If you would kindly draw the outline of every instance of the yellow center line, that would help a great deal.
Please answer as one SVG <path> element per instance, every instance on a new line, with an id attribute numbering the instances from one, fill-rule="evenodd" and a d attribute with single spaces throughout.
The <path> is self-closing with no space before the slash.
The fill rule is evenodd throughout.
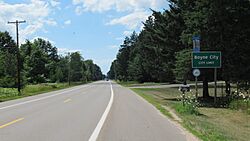
<path id="1" fill-rule="evenodd" d="M 0 130 L 1 129 L 5 127 L 9 126 L 13 124 L 23 120 L 25 118 L 20 118 L 15 120 L 0 126 Z"/>
<path id="2" fill-rule="evenodd" d="M 72 101 L 70 100 L 72 99 L 68 99 L 63 102 L 65 103 Z"/>

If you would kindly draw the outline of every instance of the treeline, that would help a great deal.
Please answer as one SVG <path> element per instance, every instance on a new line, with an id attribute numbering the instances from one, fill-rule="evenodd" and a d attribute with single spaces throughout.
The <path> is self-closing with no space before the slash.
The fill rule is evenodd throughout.
<path id="1" fill-rule="evenodd" d="M 32 42 L 28 40 L 20 46 L 19 52 L 20 56 L 21 80 L 22 87 L 26 84 L 50 83 L 61 82 L 81 82 L 94 81 L 102 79 L 103 77 L 100 67 L 98 65 L 94 64 L 92 60 L 84 60 L 84 59 L 79 52 L 69 53 L 66 55 L 59 55 L 56 47 L 51 44 L 50 42 L 40 38 L 38 38 Z M 8 32 L 0 32 L 0 87 L 7 87 L 12 88 L 17 87 L 17 55 L 18 51 L 15 42 L 9 34 Z"/>
<path id="2" fill-rule="evenodd" d="M 250 20 L 250 0 L 169 0 L 170 4 L 169 9 L 162 12 L 153 11 L 153 13 L 144 23 L 144 28 L 139 34 L 133 33 L 130 37 L 126 37 L 123 44 L 121 46 L 116 58 L 112 63 L 108 76 L 112 79 L 123 81 L 154 82 L 173 82 L 177 80 L 182 81 L 194 79 L 191 74 L 192 70 L 191 65 L 192 39 L 193 35 L 199 35 L 201 38 L 201 51 L 222 51 L 222 68 L 218 70 L 218 76 L 220 80 L 225 80 L 227 85 L 227 90 L 230 90 L 230 82 L 238 82 L 246 84 L 249 84 L 250 78 Z M 203 80 L 204 87 L 203 96 L 208 96 L 208 81 L 213 80 L 213 69 L 201 69 L 202 73 L 199 79 Z"/>

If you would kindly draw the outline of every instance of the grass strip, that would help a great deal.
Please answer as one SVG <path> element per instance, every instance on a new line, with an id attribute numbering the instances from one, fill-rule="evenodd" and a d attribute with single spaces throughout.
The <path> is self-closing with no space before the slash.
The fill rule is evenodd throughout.
<path id="1" fill-rule="evenodd" d="M 157 108 L 160 112 L 172 119 L 173 119 L 173 116 L 168 112 L 170 111 L 168 111 L 158 102 L 151 96 L 150 95 L 146 95 L 144 92 L 139 89 L 132 89 L 132 90 L 142 97 Z"/>
<path id="2" fill-rule="evenodd" d="M 0 102 L 2 102 L 17 99 L 32 96 L 40 94 L 54 91 L 64 89 L 71 87 L 72 87 L 83 84 L 85 83 L 73 83 L 70 85 L 67 84 L 69 83 L 45 83 L 43 84 L 32 85 L 28 85 L 23 89 L 22 90 L 20 95 L 19 95 L 17 90 L 12 88 L 0 88 Z"/>

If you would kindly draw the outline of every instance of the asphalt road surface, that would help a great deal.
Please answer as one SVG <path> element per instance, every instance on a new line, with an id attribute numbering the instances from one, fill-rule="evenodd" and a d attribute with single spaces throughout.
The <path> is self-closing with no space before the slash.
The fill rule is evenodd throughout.
<path id="1" fill-rule="evenodd" d="M 183 141 L 187 138 L 184 131 L 162 115 L 151 105 L 127 88 L 121 87 L 120 85 L 106 81 L 101 81 L 84 85 L 48 93 L 11 101 L 0 103 L 0 141 L 96 141 L 94 140 L 103 141 Z"/>

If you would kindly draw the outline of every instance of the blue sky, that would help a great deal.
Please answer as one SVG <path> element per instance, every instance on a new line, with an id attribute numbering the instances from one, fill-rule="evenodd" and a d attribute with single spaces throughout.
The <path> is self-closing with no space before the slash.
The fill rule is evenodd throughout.
<path id="1" fill-rule="evenodd" d="M 123 39 L 134 31 L 139 32 L 144 26 L 140 23 L 143 21 L 151 14 L 150 8 L 157 10 L 168 9 L 168 4 L 166 0 L 0 0 L 0 31 L 9 31 L 15 40 L 15 26 L 6 24 L 8 21 L 17 20 L 26 20 L 27 23 L 20 25 L 20 39 L 22 43 L 27 39 L 32 40 L 39 37 L 51 41 L 53 45 L 57 47 L 60 54 L 64 54 L 68 52 L 80 51 L 84 59 L 91 59 L 101 67 L 103 73 L 106 74 L 108 71 L 111 63 L 115 58 L 120 45 L 123 43 Z"/>

